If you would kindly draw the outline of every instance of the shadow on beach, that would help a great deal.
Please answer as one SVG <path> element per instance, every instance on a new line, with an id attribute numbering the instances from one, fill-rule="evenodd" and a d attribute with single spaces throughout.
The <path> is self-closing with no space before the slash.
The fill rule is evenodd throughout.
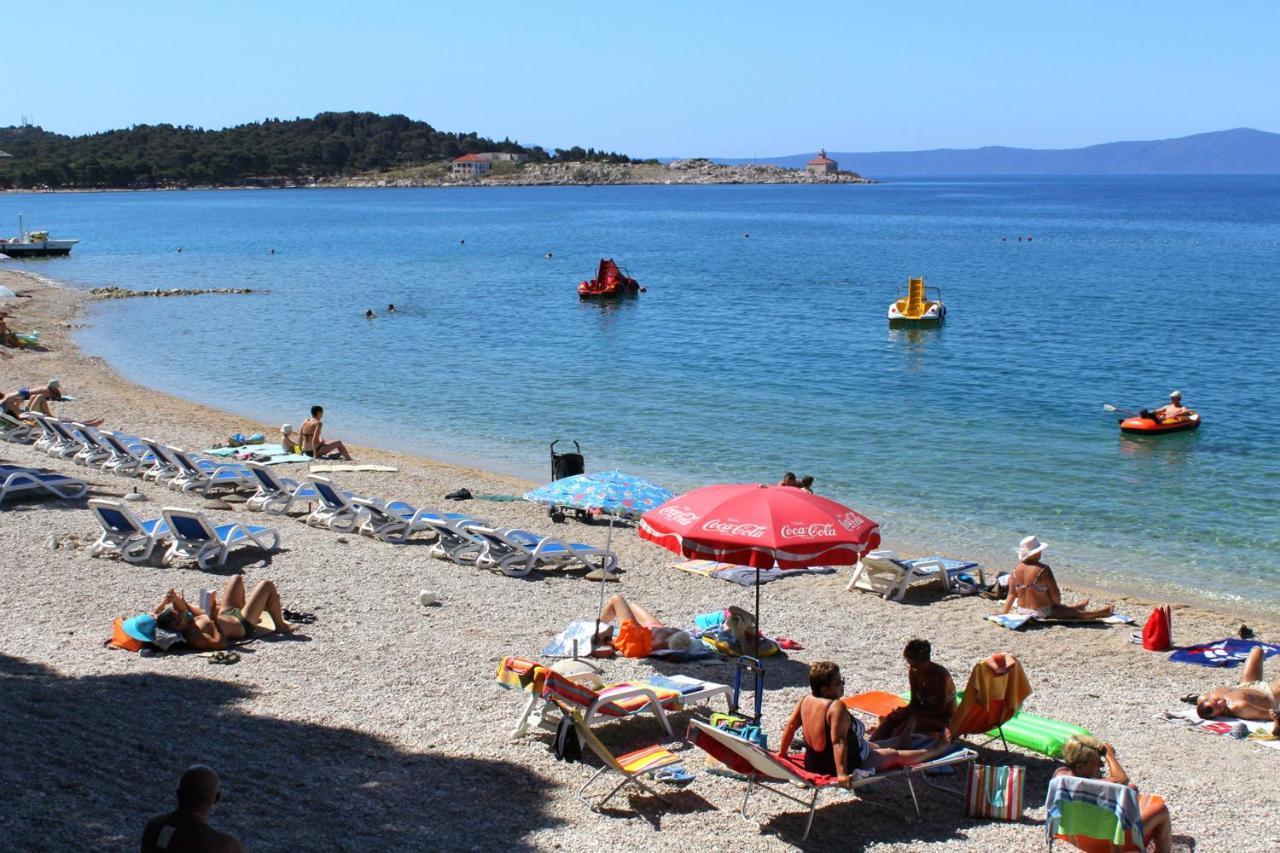
<path id="1" fill-rule="evenodd" d="M 5 791 L 5 842 L 17 849 L 66 849 L 135 848 L 147 818 L 173 808 L 177 778 L 186 767 L 199 761 L 215 768 L 223 780 L 223 796 L 213 815 L 214 825 L 239 837 L 247 849 L 522 849 L 532 847 L 522 837 L 560 824 L 547 810 L 543 791 L 554 783 L 515 763 L 408 752 L 384 740 L 354 730 L 254 716 L 243 711 L 252 687 L 218 680 L 147 673 L 78 677 L 63 676 L 45 666 L 0 654 L 0 718 L 4 719 L 6 760 L 0 770 L 0 785 Z"/>

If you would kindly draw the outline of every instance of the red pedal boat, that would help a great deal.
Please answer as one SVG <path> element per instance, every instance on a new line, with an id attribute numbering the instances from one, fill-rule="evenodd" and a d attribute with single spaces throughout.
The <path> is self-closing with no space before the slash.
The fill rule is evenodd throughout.
<path id="1" fill-rule="evenodd" d="M 624 273 L 612 259 L 601 259 L 596 278 L 581 282 L 577 288 L 580 300 L 617 298 L 636 295 L 644 290 L 637 281 Z"/>

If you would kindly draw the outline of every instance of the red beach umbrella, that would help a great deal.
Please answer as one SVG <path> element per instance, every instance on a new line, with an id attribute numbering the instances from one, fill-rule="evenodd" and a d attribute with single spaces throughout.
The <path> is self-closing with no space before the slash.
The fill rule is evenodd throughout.
<path id="1" fill-rule="evenodd" d="M 642 515 L 638 530 L 640 536 L 680 555 L 757 568 L 756 621 L 759 626 L 759 569 L 766 568 L 790 569 L 831 565 L 853 565 L 860 555 L 879 546 L 880 537 L 877 523 L 837 502 L 794 487 L 753 484 L 721 484 L 699 488 L 672 499 Z"/>

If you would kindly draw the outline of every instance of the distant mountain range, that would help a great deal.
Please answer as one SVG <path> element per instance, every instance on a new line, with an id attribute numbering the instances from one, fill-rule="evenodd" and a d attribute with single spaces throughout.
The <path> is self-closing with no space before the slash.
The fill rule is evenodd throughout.
<path id="1" fill-rule="evenodd" d="M 828 156 L 838 161 L 841 169 L 857 172 L 866 177 L 909 176 L 992 175 L 1256 174 L 1280 174 L 1280 135 L 1246 127 L 1164 140 L 1115 142 L 1074 149 L 1030 149 L 993 146 L 974 149 L 941 149 L 900 152 L 828 152 Z M 716 160 L 727 164 L 767 163 L 801 169 L 814 153 L 778 157 L 727 159 Z"/>

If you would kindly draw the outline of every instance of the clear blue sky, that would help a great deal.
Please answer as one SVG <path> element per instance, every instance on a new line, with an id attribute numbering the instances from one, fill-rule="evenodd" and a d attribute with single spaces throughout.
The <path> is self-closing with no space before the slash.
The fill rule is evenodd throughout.
<path id="1" fill-rule="evenodd" d="M 1071 147 L 1113 140 L 1163 138 L 1242 126 L 1280 132 L 1279 2 L 1260 2 L 916 2 L 786 4 L 757 2 L 505 2 L 432 4 L 401 2 L 87 2 L 73 1 L 8 9 L 23 24 L 6 30 L 0 45 L 0 125 L 16 124 L 24 113 L 46 129 L 75 134 L 159 121 L 216 128 L 270 117 L 289 118 L 340 109 L 403 113 L 444 130 L 471 131 L 551 147 L 578 144 L 642 155 L 762 156 L 807 152 L 821 145 L 831 150 L 862 151 L 981 146 Z"/>

